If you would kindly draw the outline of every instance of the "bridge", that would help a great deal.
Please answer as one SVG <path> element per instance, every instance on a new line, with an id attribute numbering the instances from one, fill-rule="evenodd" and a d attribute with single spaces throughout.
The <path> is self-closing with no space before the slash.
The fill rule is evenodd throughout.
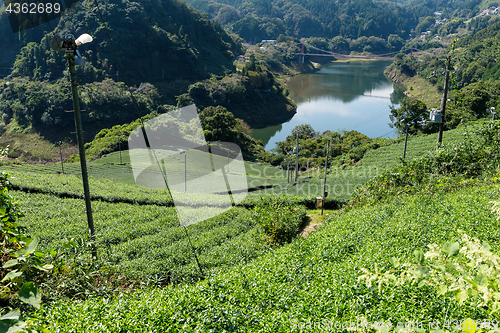
<path id="1" fill-rule="evenodd" d="M 370 55 L 366 56 L 360 55 L 348 55 L 324 50 L 302 42 L 302 43 L 296 45 L 301 45 L 301 53 L 294 53 L 299 56 L 299 61 L 304 64 L 304 56 L 315 56 L 328 57 L 332 57 L 338 60 L 351 59 L 360 59 L 381 60 L 385 60 L 389 61 L 402 60 L 394 58 L 394 55 L 405 50 L 383 54 L 377 55 Z M 308 53 L 304 52 L 306 44 L 309 49 L 313 49 L 325 53 Z M 411 54 L 413 54 L 413 48 L 411 48 Z"/>

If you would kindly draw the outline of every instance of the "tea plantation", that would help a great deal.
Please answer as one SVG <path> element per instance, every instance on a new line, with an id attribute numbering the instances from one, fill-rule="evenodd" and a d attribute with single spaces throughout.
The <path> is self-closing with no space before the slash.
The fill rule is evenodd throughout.
<path id="1" fill-rule="evenodd" d="M 239 264 L 224 272 L 196 284 L 133 292 L 113 298 L 93 298 L 81 301 L 62 299 L 43 308 L 38 314 L 51 331 L 72 332 L 287 332 L 300 328 L 315 327 L 314 331 L 341 331 L 342 324 L 348 325 L 349 321 L 356 323 L 364 318 L 371 323 L 387 320 L 395 324 L 418 320 L 428 326 L 431 321 L 438 321 L 442 327 L 449 319 L 499 319 L 497 314 L 491 315 L 471 301 L 459 306 L 453 296 L 439 296 L 429 287 L 395 287 L 387 293 L 378 293 L 376 288 L 368 288 L 357 281 L 361 268 L 390 267 L 388 259 L 394 256 L 410 261 L 414 250 L 435 242 L 439 244 L 458 238 L 457 228 L 492 244 L 498 254 L 500 234 L 499 223 L 492 211 L 490 201 L 499 197 L 500 189 L 497 185 L 463 190 L 440 197 L 420 195 L 399 200 L 386 204 L 334 215 L 322 229 L 305 239 L 298 239 L 289 245 L 273 251 L 249 263 Z"/>
<path id="2" fill-rule="evenodd" d="M 382 332 L 381 323 L 392 332 L 396 326 L 406 325 L 407 332 L 464 331 L 456 325 L 468 318 L 478 321 L 500 320 L 499 312 L 478 302 L 476 289 L 465 290 L 471 296 L 458 303 L 455 293 L 437 293 L 435 285 L 402 283 L 369 285 L 358 279 L 367 270 L 391 280 L 388 271 L 395 262 L 415 263 L 414 250 L 426 251 L 428 245 L 459 241 L 462 232 L 489 244 L 493 253 L 500 253 L 500 223 L 492 202 L 500 197 L 498 172 L 500 161 L 499 123 L 480 123 L 445 133 L 445 139 L 454 144 L 435 153 L 435 135 L 414 138 L 408 142 L 407 162 L 401 164 L 402 142 L 367 152 L 362 160 L 354 166 L 331 169 L 327 177 L 328 207 L 337 208 L 351 199 L 345 209 L 332 211 L 319 230 L 306 237 L 296 237 L 306 220 L 306 208 L 314 208 L 314 199 L 322 190 L 323 170 L 302 172 L 298 184 L 289 183 L 283 170 L 258 164 L 246 164 L 249 189 L 266 188 L 260 191 L 251 191 L 242 204 L 208 220 L 181 229 L 172 198 L 166 191 L 135 187 L 127 153 L 114 153 L 89 163 L 94 214 L 99 264 L 94 265 L 85 247 L 86 221 L 78 168 L 73 164 L 65 164 L 65 174 L 60 174 L 60 165 L 41 166 L 6 164 L 1 167 L 11 175 L 12 194 L 25 216 L 18 220 L 29 232 L 40 237 L 39 250 L 51 253 L 60 286 L 42 285 L 45 301 L 27 322 L 31 328 L 53 332 L 240 332 L 341 331 Z M 205 195 L 200 199 L 210 204 L 208 209 L 220 209 L 217 195 Z M 58 252 L 73 255 L 70 265 L 59 261 Z M 83 286 L 77 291 L 67 288 L 72 282 Z M 458 271 L 445 271 L 462 281 Z M 492 274 L 491 285 L 498 289 L 497 279 Z M 187 194 L 183 202 L 188 204 L 191 199 Z M 474 286 L 484 285 L 482 277 Z M 73 268 L 84 275 L 74 274 Z"/>

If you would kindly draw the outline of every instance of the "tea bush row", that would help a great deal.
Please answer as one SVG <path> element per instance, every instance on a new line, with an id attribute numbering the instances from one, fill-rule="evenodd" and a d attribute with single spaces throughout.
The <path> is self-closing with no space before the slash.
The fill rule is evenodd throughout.
<path id="1" fill-rule="evenodd" d="M 495 176 L 500 166 L 500 122 L 490 122 L 476 128 L 465 136 L 462 141 L 454 145 L 443 146 L 436 152 L 427 154 L 419 159 L 412 160 L 384 172 L 377 177 L 369 181 L 352 196 L 349 205 L 356 206 L 388 200 L 403 195 L 421 192 L 426 193 L 441 192 L 463 187 L 477 185 L 478 178 L 487 179 Z"/>
<path id="2" fill-rule="evenodd" d="M 247 261 L 258 256 L 267 250 L 267 244 L 263 242 L 257 224 L 250 210 L 240 207 L 235 207 L 220 215 L 187 227 L 187 232 L 190 236 L 190 242 L 186 237 L 186 233 L 180 226 L 175 208 L 152 205 L 145 206 L 120 203 L 111 203 L 99 201 L 92 202 L 97 245 L 102 255 L 107 257 L 112 264 L 127 272 L 131 276 L 141 278 L 156 276 L 173 283 L 199 278 L 199 272 L 193 256 L 193 250 L 199 255 L 202 267 L 209 270 L 232 265 L 243 260 Z M 84 202 L 80 199 L 62 198 L 44 194 L 25 193 L 17 191 L 14 195 L 20 203 L 25 216 L 21 222 L 42 239 L 41 247 L 45 249 L 58 248 L 64 245 L 67 239 L 87 236 L 87 226 Z M 284 199 L 279 202 L 287 207 L 289 219 L 294 221 L 303 218 L 304 210 L 294 210 Z"/>
<path id="3" fill-rule="evenodd" d="M 468 300 L 461 305 L 452 297 L 442 297 L 426 286 L 398 286 L 389 293 L 379 294 L 376 287 L 369 288 L 358 280 L 364 267 L 372 268 L 376 265 L 382 270 L 391 267 L 389 260 L 393 256 L 405 261 L 413 256 L 412 252 L 431 243 L 441 244 L 459 238 L 458 228 L 493 245 L 491 250 L 499 253 L 500 225 L 491 209 L 491 200 L 500 196 L 500 188 L 496 185 L 470 188 L 440 196 L 418 195 L 399 198 L 389 203 L 352 210 L 332 216 L 320 230 L 305 238 L 298 239 L 255 260 L 237 265 L 196 284 L 133 292 L 114 298 L 96 298 L 78 301 L 62 299 L 42 308 L 39 313 L 42 322 L 52 331 L 115 332 L 119 331 L 136 332 L 223 332 L 255 332 L 326 331 L 338 332 L 350 324 L 356 326 L 362 320 L 372 323 L 383 320 L 391 322 L 394 326 L 411 321 L 424 322 L 471 318 L 475 320 L 500 319 L 497 313 L 492 315 Z"/>

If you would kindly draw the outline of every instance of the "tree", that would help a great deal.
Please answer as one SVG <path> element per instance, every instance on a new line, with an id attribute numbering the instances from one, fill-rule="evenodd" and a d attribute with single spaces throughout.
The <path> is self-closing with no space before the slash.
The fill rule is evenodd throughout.
<path id="1" fill-rule="evenodd" d="M 400 107 L 396 109 L 394 106 L 390 106 L 391 112 L 390 119 L 392 123 L 390 126 L 397 128 L 400 134 L 405 132 L 406 123 L 408 123 L 408 133 L 415 134 L 423 129 L 423 127 L 420 122 L 423 119 L 429 119 L 429 115 L 427 113 L 427 108 L 425 104 L 421 101 L 417 99 L 412 99 L 405 97 L 401 102 Z"/>
<path id="2" fill-rule="evenodd" d="M 314 138 L 317 134 L 311 126 L 312 125 L 306 124 L 300 124 L 302 125 L 298 125 L 292 130 L 292 134 L 289 136 L 287 136 L 287 142 L 290 138 L 292 141 L 296 139 L 297 131 L 299 134 L 299 139 L 303 139 Z"/>
<path id="3" fill-rule="evenodd" d="M 213 107 L 214 106 L 209 106 L 199 113 L 199 116 L 205 138 L 209 142 L 214 141 L 231 142 L 237 144 L 241 149 L 245 158 L 250 159 L 254 159 L 263 152 L 263 147 L 261 142 L 252 138 L 246 133 L 241 121 L 225 108 L 221 106 Z"/>
<path id="4" fill-rule="evenodd" d="M 405 42 L 402 38 L 397 35 L 393 34 L 390 34 L 388 38 L 388 47 L 393 50 L 398 51 L 404 46 Z"/>

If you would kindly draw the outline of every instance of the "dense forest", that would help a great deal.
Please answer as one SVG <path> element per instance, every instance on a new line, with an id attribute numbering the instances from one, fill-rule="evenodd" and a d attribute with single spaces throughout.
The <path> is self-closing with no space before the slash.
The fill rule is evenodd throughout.
<path id="1" fill-rule="evenodd" d="M 467 1 L 461 0 L 425 1 L 394 1 L 374 2 L 366 0 L 346 1 L 292 0 L 257 1 L 225 0 L 214 1 L 202 0 L 187 0 L 188 3 L 203 12 L 208 13 L 210 17 L 231 31 L 239 35 L 247 41 L 257 42 L 263 39 L 275 39 L 281 34 L 297 37 L 320 37 L 333 38 L 339 36 L 346 38 L 355 39 L 361 37 L 375 37 L 387 39 L 391 34 L 406 39 L 414 32 L 418 34 L 434 24 L 435 18 L 435 13 L 439 13 L 440 17 L 450 20 L 441 27 L 443 33 L 454 29 L 466 20 L 473 18 L 471 25 L 476 31 L 493 23 L 498 17 L 487 16 L 474 18 L 482 11 L 493 5 L 498 5 L 498 2 L 474 0 Z"/>
<path id="2" fill-rule="evenodd" d="M 77 79 L 80 86 L 80 102 L 86 111 L 83 116 L 86 141 L 91 141 L 102 129 L 133 122 L 140 117 L 150 114 L 158 114 L 189 104 L 196 104 L 200 112 L 206 109 L 226 110 L 238 119 L 240 131 L 281 123 L 293 117 L 296 107 L 290 99 L 284 82 L 287 76 L 315 70 L 310 62 L 299 64 L 296 54 L 300 52 L 299 37 L 306 37 L 306 52 L 316 48 L 339 53 L 396 53 L 412 46 L 425 49 L 444 45 L 430 37 L 434 33 L 444 37 L 466 27 L 472 32 L 495 22 L 497 16 L 475 17 L 478 11 L 488 7 L 492 2 L 437 1 L 432 3 L 373 2 L 365 0 L 328 2 L 304 0 L 255 1 L 249 2 L 227 0 L 219 3 L 197 0 L 190 3 L 202 13 L 179 0 L 143 0 L 138 2 L 106 0 L 99 3 L 104 23 L 93 3 L 81 2 L 61 18 L 45 25 L 17 33 L 11 33 L 6 15 L 0 15 L 0 42 L 5 46 L 0 52 L 0 74 L 7 79 L 0 80 L 0 134 L 6 133 L 0 141 L 4 145 L 9 143 L 9 134 L 35 132 L 51 142 L 62 140 L 73 142 L 71 114 L 66 112 L 72 109 L 66 62 L 62 53 L 51 50 L 52 26 L 58 34 L 71 33 L 76 36 L 84 32 L 93 35 L 94 41 L 80 48 L 85 64 L 77 67 Z M 461 57 L 453 66 L 462 68 L 454 77 L 454 89 L 461 89 L 472 83 L 497 78 L 496 53 L 497 24 L 455 43 L 455 53 Z M 443 63 L 430 57 L 423 62 L 398 54 L 402 60 L 393 65 L 406 75 L 421 75 L 437 86 L 442 86 L 442 77 L 433 74 Z M 243 42 L 277 38 L 277 43 L 261 49 L 244 47 Z M 411 33 L 417 35 L 429 30 L 433 33 L 419 42 L 408 39 Z M 489 87 L 483 95 L 494 96 L 495 89 Z M 253 142 L 247 151 L 261 152 Z M 456 125 L 460 113 L 449 121 Z M 138 109 L 134 107 L 131 95 L 138 101 Z M 465 89 L 462 105 L 468 105 Z M 438 24 L 438 18 L 452 18 Z M 107 36 L 105 25 L 109 28 L 111 40 Z M 495 102 L 481 102 L 481 107 Z M 481 89 L 479 85 L 467 89 Z M 465 18 L 472 18 L 466 25 Z M 3 6 L 0 13 L 5 14 Z"/>
<path id="3" fill-rule="evenodd" d="M 275 1 L 257 1 L 247 2 L 227 0 L 228 1 L 211 2 L 203 0 L 188 0 L 190 4 L 201 11 L 208 13 L 212 18 L 247 40 L 259 41 L 263 39 L 274 39 L 281 34 L 298 37 L 330 37 L 341 36 L 351 38 L 366 36 L 387 37 L 391 34 L 395 34 L 401 37 L 407 36 L 412 26 L 418 23 L 411 12 L 393 2 L 377 3 L 367 0 L 345 1 L 312 1 L 308 0 L 288 1 L 279 0 Z"/>
<path id="4" fill-rule="evenodd" d="M 222 74 L 232 70 L 232 61 L 236 55 L 242 52 L 241 48 L 219 25 L 203 16 L 180 1 L 123 2 L 110 0 L 99 2 L 104 20 L 109 27 L 118 57 L 130 81 L 135 84 L 147 81 L 152 83 L 182 79 L 197 79 L 204 78 L 211 73 Z M 60 19 L 56 29 L 58 34 L 63 35 L 70 33 L 76 37 L 83 33 L 88 33 L 93 36 L 94 42 L 87 45 L 81 51 L 86 64 L 78 69 L 79 81 L 85 83 L 99 81 L 108 78 L 115 78 L 119 67 L 106 33 L 97 11 L 81 2 Z M 54 79 L 62 77 L 66 66 L 63 60 L 63 53 L 50 50 L 51 34 L 46 34 L 40 41 L 26 45 L 17 56 L 13 68 L 13 76 L 28 76 L 33 80 Z"/>
<path id="5" fill-rule="evenodd" d="M 222 106 L 236 116 L 246 120 L 246 125 L 257 126 L 264 123 L 279 123 L 293 117 L 296 106 L 286 95 L 286 91 L 265 64 L 266 60 L 250 61 L 242 71 L 237 73 L 234 59 L 245 52 L 238 36 L 227 34 L 221 26 L 181 1 L 176 0 L 131 2 L 101 1 L 99 7 L 104 19 L 103 23 L 94 4 L 81 2 L 60 19 L 50 23 L 58 35 L 89 33 L 95 40 L 79 48 L 86 65 L 76 67 L 77 80 L 80 87 L 80 103 L 84 111 L 85 141 L 91 141 L 101 129 L 131 122 L 140 117 L 154 112 L 158 114 L 188 103 L 196 103 L 200 112 L 205 108 Z M 0 35 L 0 40 L 4 45 L 2 63 L 9 75 L 0 82 L 0 134 L 7 133 L 2 138 L 2 145 L 10 144 L 9 134 L 36 132 L 51 142 L 74 140 L 72 114 L 66 112 L 73 109 L 66 62 L 62 52 L 53 51 L 49 46 L 53 36 L 46 25 L 18 33 L 11 33 L 6 15 L 0 15 L 0 28 L 6 31 Z M 111 38 L 109 40 L 104 24 L 108 27 Z M 131 97 L 137 99 L 137 109 Z M 291 65 L 293 57 L 286 62 Z"/>

